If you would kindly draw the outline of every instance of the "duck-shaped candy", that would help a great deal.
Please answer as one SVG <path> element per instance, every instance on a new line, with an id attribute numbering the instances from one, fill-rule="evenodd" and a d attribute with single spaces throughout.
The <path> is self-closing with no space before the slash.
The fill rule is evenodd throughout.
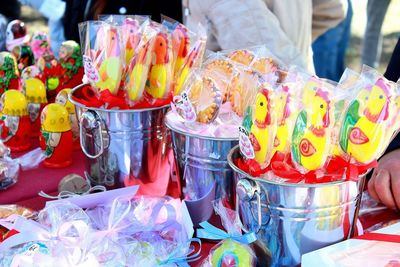
<path id="1" fill-rule="evenodd" d="M 309 104 L 305 105 L 303 110 L 301 110 L 296 120 L 292 136 L 292 144 L 291 148 L 293 161 L 309 171 L 317 170 L 322 167 L 325 163 L 328 153 L 330 147 L 332 123 L 330 119 L 333 108 L 328 92 L 320 88 L 319 87 L 308 101 Z M 304 92 L 308 94 L 311 92 Z"/>
<path id="2" fill-rule="evenodd" d="M 167 34 L 163 33 L 159 33 L 155 38 L 155 42 L 153 48 L 153 60 L 151 68 L 150 66 L 149 77 L 146 86 L 146 91 L 154 98 L 164 98 L 169 91 L 170 81 L 171 75 L 170 50 L 168 38 Z"/>
<path id="3" fill-rule="evenodd" d="M 272 141 L 274 137 L 274 131 L 272 131 L 273 125 L 271 117 L 271 103 L 270 92 L 266 89 L 262 89 L 256 96 L 255 118 L 250 130 L 250 134 L 249 137 L 255 153 L 255 160 L 261 165 L 268 163 L 269 159 L 267 158 L 268 154 L 272 146 Z"/>
<path id="4" fill-rule="evenodd" d="M 293 113 L 290 106 L 291 98 L 288 86 L 282 86 L 281 90 L 277 93 L 276 98 L 275 111 L 278 117 L 277 121 L 278 125 L 276 134 L 274 142 L 274 148 L 272 153 L 273 155 L 277 152 L 286 153 L 290 152 L 290 146 L 291 134 L 293 130 L 293 123 L 294 119 L 288 119 Z"/>
<path id="5" fill-rule="evenodd" d="M 367 99 L 365 100 L 357 98 L 351 103 L 346 113 L 340 134 L 340 145 L 344 152 L 345 152 L 358 162 L 361 163 L 367 164 L 376 159 L 379 153 L 384 141 L 387 125 L 386 123 L 389 117 L 389 100 L 391 95 L 390 90 L 390 85 L 385 82 L 383 78 L 379 78 L 372 87 L 366 88 L 369 92 Z M 366 103 L 363 105 L 363 100 Z"/>
<path id="6" fill-rule="evenodd" d="M 178 25 L 175 29 L 172 34 L 172 38 L 174 53 L 176 57 L 176 60 L 174 66 L 174 74 L 178 72 L 181 68 L 183 65 L 185 60 L 188 55 L 190 44 L 190 39 L 188 33 L 188 29 L 184 26 L 185 25 L 179 24 Z"/>

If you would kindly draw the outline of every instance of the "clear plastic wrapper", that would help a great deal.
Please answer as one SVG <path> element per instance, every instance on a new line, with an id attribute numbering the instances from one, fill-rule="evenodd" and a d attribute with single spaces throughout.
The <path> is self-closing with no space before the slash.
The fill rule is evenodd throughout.
<path id="1" fill-rule="evenodd" d="M 198 30 L 196 34 L 195 40 L 191 42 L 191 46 L 189 51 L 184 59 L 182 64 L 179 70 L 174 73 L 174 88 L 173 93 L 175 96 L 180 94 L 182 91 L 187 78 L 188 78 L 191 71 L 192 70 L 201 66 L 206 47 L 207 35 L 203 26 L 199 25 Z"/>
<path id="2" fill-rule="evenodd" d="M 165 99 L 169 97 L 171 92 L 173 77 L 172 69 L 173 67 L 173 62 L 172 39 L 167 30 L 167 28 L 162 25 L 158 25 L 158 32 L 154 39 L 153 48 L 151 52 L 151 63 L 147 80 L 145 88 L 150 104 L 153 100 L 160 99 Z"/>
<path id="3" fill-rule="evenodd" d="M 369 164 L 378 158 L 389 144 L 392 135 L 395 130 L 387 126 L 395 114 L 391 111 L 390 107 L 391 99 L 395 97 L 395 88 L 394 84 L 389 83 L 385 78 L 379 75 L 373 70 L 363 70 L 361 75 L 363 86 L 360 86 L 356 96 L 349 105 L 343 118 L 339 141 L 341 149 L 354 161 L 359 164 Z"/>
<path id="4" fill-rule="evenodd" d="M 235 211 L 225 208 L 220 200 L 214 201 L 214 208 L 216 212 L 221 218 L 222 225 L 227 232 L 213 226 L 205 221 L 199 225 L 203 228 L 197 229 L 197 236 L 201 238 L 213 240 L 223 240 L 211 248 L 209 255 L 202 263 L 202 267 L 234 266 L 242 267 L 257 266 L 257 257 L 250 244 L 256 241 L 256 235 L 253 233 L 249 233 L 242 235 L 240 226 Z"/>
<path id="5" fill-rule="evenodd" d="M 85 75 L 90 84 L 100 92 L 107 90 L 115 96 L 118 92 L 124 66 L 124 46 L 121 26 L 114 26 L 102 21 L 88 21 L 79 24 L 81 44 L 83 52 L 83 58 L 85 73 Z"/>
<path id="6" fill-rule="evenodd" d="M 152 57 L 152 52 L 155 40 L 157 33 L 157 29 L 150 25 L 150 21 L 147 21 L 142 24 L 141 29 L 142 35 L 139 43 L 136 49 L 135 54 L 128 66 L 126 78 L 125 83 L 125 91 L 127 92 L 128 102 L 131 106 L 137 102 L 142 98 L 146 83 L 151 63 Z"/>
<path id="7" fill-rule="evenodd" d="M 303 100 L 301 109 L 296 119 L 292 137 L 292 144 L 291 148 L 293 161 L 301 171 L 303 173 L 320 169 L 325 165 L 329 155 L 332 150 L 332 133 L 335 122 L 334 117 L 334 102 L 332 90 L 329 84 L 315 77 L 310 77 L 306 82 L 302 94 Z"/>
<path id="8" fill-rule="evenodd" d="M 213 79 L 204 76 L 202 71 L 199 70 L 198 72 L 194 72 L 188 79 L 186 83 L 186 90 L 179 96 L 174 96 L 174 103 L 175 107 L 187 123 L 191 123 L 196 121 L 200 123 L 210 123 L 214 121 L 218 115 L 222 102 L 222 98 L 221 93 L 216 83 Z"/>

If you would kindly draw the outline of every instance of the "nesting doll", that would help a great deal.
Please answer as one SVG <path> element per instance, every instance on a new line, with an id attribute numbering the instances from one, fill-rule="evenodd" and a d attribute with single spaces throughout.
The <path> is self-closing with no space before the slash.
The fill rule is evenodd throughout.
<path id="1" fill-rule="evenodd" d="M 19 72 L 17 67 L 17 63 L 16 59 L 11 53 L 7 52 L 0 52 L 0 94 L 10 89 L 16 89 L 16 90 L 20 89 L 20 85 Z"/>
<path id="2" fill-rule="evenodd" d="M 12 152 L 18 152 L 27 150 L 31 147 L 31 143 L 30 136 L 31 126 L 28 114 L 27 107 L 27 101 L 24 94 L 19 91 L 11 89 L 7 91 L 1 96 L 0 101 L 0 108 L 1 112 L 0 123 L 0 133 L 1 139 L 4 143 L 4 144 L 10 148 Z"/>
<path id="3" fill-rule="evenodd" d="M 73 146 L 74 150 L 80 150 L 79 129 L 78 121 L 77 119 L 75 107 L 72 102 L 68 100 L 68 95 L 71 91 L 72 90 L 68 88 L 60 91 L 57 96 L 55 102 L 63 106 L 67 109 L 69 115 L 69 119 L 73 136 Z"/>
<path id="4" fill-rule="evenodd" d="M 53 103 L 47 105 L 43 110 L 41 114 L 41 128 L 40 145 L 47 158 L 43 162 L 43 166 L 51 168 L 61 168 L 66 167 L 72 164 L 72 133 L 67 109 L 63 106 L 57 103 Z"/>
<path id="5" fill-rule="evenodd" d="M 40 136 L 40 130 L 41 126 L 40 117 L 41 112 L 47 103 L 48 103 L 46 94 L 46 90 L 45 86 L 43 82 L 40 78 L 40 73 L 39 69 L 35 66 L 32 66 L 25 68 L 21 75 L 23 86 L 23 90 L 25 94 L 28 104 L 28 112 L 31 124 L 31 136 L 36 137 Z"/>
<path id="6" fill-rule="evenodd" d="M 63 42 L 60 48 L 59 53 L 59 62 L 61 66 L 62 74 L 61 78 L 62 82 L 62 88 L 73 88 L 81 84 L 83 79 L 84 71 L 82 57 L 80 48 L 79 44 L 72 40 Z"/>

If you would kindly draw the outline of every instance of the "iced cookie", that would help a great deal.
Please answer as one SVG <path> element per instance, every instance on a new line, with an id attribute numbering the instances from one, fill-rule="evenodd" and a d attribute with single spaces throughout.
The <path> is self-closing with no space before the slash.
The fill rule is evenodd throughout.
<path id="1" fill-rule="evenodd" d="M 228 93 L 229 85 L 233 77 L 234 72 L 232 63 L 225 59 L 215 59 L 205 65 L 205 70 L 204 75 L 207 77 L 212 78 L 215 82 L 218 88 L 221 92 L 223 102 L 227 102 L 226 101 L 228 97 Z"/>
<path id="2" fill-rule="evenodd" d="M 234 61 L 241 64 L 248 66 L 250 66 L 253 61 L 255 56 L 254 55 L 251 51 L 244 49 L 240 50 L 238 50 L 234 51 L 228 55 L 229 58 Z"/>

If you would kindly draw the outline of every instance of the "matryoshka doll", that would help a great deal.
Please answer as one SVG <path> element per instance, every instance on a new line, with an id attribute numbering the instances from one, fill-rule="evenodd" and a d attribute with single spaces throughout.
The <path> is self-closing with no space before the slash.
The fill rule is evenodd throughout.
<path id="1" fill-rule="evenodd" d="M 17 66 L 16 58 L 10 53 L 8 52 L 0 52 L 0 95 L 4 92 L 10 89 L 14 89 L 18 90 L 20 89 L 20 85 L 19 72 Z"/>
<path id="2" fill-rule="evenodd" d="M 84 71 L 82 57 L 80 47 L 78 43 L 72 40 L 62 42 L 59 52 L 59 63 L 61 64 L 62 74 L 62 78 L 63 88 L 73 88 L 81 84 L 83 79 Z"/>
<path id="3" fill-rule="evenodd" d="M 72 102 L 69 101 L 68 96 L 71 90 L 67 88 L 60 91 L 57 96 L 55 102 L 63 106 L 67 109 L 69 115 L 69 119 L 73 136 L 73 149 L 75 150 L 79 150 L 81 149 L 80 145 L 79 134 L 79 129 L 78 120 L 77 120 L 75 107 Z"/>
<path id="4" fill-rule="evenodd" d="M 21 77 L 23 85 L 23 89 L 28 103 L 28 112 L 31 123 L 31 137 L 39 137 L 40 133 L 41 126 L 40 117 L 41 112 L 47 103 L 46 89 L 44 83 L 39 78 L 40 73 L 39 69 L 35 66 L 29 66 L 22 72 Z"/>
<path id="5" fill-rule="evenodd" d="M 57 103 L 53 103 L 47 105 L 43 110 L 41 114 L 41 125 L 40 146 L 45 152 L 46 158 L 43 162 L 43 166 L 50 168 L 61 168 L 66 167 L 72 164 L 72 133 L 67 110 L 65 107 Z"/>
<path id="6" fill-rule="evenodd" d="M 22 45 L 20 46 L 15 46 L 12 51 L 12 54 L 16 57 L 19 71 L 21 71 L 27 67 L 35 64 L 33 53 L 29 45 Z"/>
<path id="7" fill-rule="evenodd" d="M 31 146 L 30 134 L 31 128 L 30 122 L 27 110 L 27 101 L 25 97 L 22 92 L 15 90 L 8 90 L 1 96 L 0 101 L 0 108 L 1 112 L 0 123 L 0 131 L 1 139 L 4 143 L 4 144 L 10 148 L 12 152 L 18 152 L 28 150 Z"/>
<path id="8" fill-rule="evenodd" d="M 30 37 L 27 33 L 27 30 L 24 22 L 20 20 L 14 20 L 10 22 L 9 22 L 7 26 L 6 35 L 6 44 L 7 50 L 11 52 L 14 48 L 15 46 L 19 46 L 28 44 L 29 42 Z"/>
<path id="9" fill-rule="evenodd" d="M 32 50 L 35 56 L 36 64 L 39 68 L 45 78 L 45 84 L 47 92 L 47 98 L 49 102 L 54 102 L 55 98 L 61 87 L 61 80 L 60 80 L 62 73 L 61 65 L 59 63 L 51 50 L 48 38 L 46 33 L 38 32 L 33 35 L 31 43 Z"/>

